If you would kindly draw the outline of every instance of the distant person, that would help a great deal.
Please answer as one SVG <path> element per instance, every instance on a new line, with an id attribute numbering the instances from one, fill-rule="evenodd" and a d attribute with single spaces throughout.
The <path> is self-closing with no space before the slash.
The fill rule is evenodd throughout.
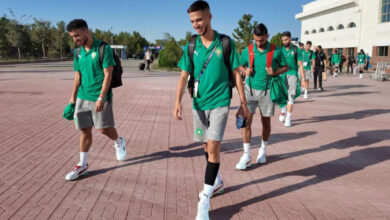
<path id="1" fill-rule="evenodd" d="M 317 89 L 317 79 L 318 77 L 319 85 L 318 90 L 321 91 L 323 91 L 324 90 L 322 84 L 322 74 L 325 70 L 327 59 L 325 54 L 323 51 L 321 46 L 317 46 L 315 54 L 315 61 L 314 80 L 314 89 Z"/>
<path id="2" fill-rule="evenodd" d="M 344 63 L 346 60 L 346 58 L 342 53 L 341 56 L 341 61 L 339 65 L 340 74 L 341 72 L 342 74 Z"/>
<path id="3" fill-rule="evenodd" d="M 357 65 L 354 72 L 354 74 L 355 76 L 358 70 L 359 70 L 360 76 L 359 74 L 359 78 L 363 78 L 363 74 L 364 66 L 365 66 L 367 61 L 365 53 L 363 49 L 361 49 L 361 50 L 357 56 Z"/>
<path id="4" fill-rule="evenodd" d="M 334 53 L 332 55 L 332 61 L 331 59 L 333 72 L 333 77 L 337 77 L 339 72 L 339 68 L 341 61 L 341 53 L 340 55 L 338 49 L 335 49 Z"/>
<path id="5" fill-rule="evenodd" d="M 302 79 L 301 74 L 298 74 L 298 78 L 300 83 L 301 89 L 300 87 L 301 91 L 304 91 L 304 84 L 303 80 L 304 76 Z M 304 44 L 301 42 L 298 43 L 299 49 L 299 50 L 301 53 L 304 49 Z"/>
<path id="6" fill-rule="evenodd" d="M 88 168 L 88 164 L 87 160 L 88 152 L 92 144 L 92 127 L 95 127 L 101 133 L 108 137 L 113 141 L 117 160 L 124 161 L 126 154 L 126 146 L 125 139 L 119 136 L 115 127 L 112 103 L 112 91 L 110 88 L 112 76 L 113 68 L 116 65 L 111 47 L 107 44 L 104 47 L 104 53 L 102 63 L 100 63 L 99 55 L 100 47 L 104 44 L 99 40 L 92 37 L 89 32 L 87 23 L 83 20 L 79 19 L 75 19 L 67 25 L 67 30 L 73 41 L 80 46 L 79 52 L 75 53 L 74 62 L 74 68 L 75 74 L 73 91 L 69 102 L 75 105 L 74 118 L 76 127 L 80 132 L 80 140 L 79 144 L 80 152 L 80 161 L 71 172 L 66 175 L 65 180 L 74 180 L 85 174 Z"/>
<path id="7" fill-rule="evenodd" d="M 356 60 L 354 56 L 350 55 L 349 54 L 347 61 L 347 73 L 353 73 L 354 69 L 353 71 L 353 66 L 356 62 Z"/>
<path id="8" fill-rule="evenodd" d="M 152 54 L 150 50 L 148 49 L 145 54 L 144 59 L 146 62 L 146 70 L 150 71 L 150 65 L 152 62 Z"/>
<path id="9" fill-rule="evenodd" d="M 312 44 L 312 42 L 311 41 L 307 41 L 305 48 L 302 52 L 303 71 L 304 73 L 304 89 L 305 87 L 304 94 L 304 99 L 307 99 L 308 97 L 309 82 L 314 72 L 315 64 L 315 55 L 313 51 L 311 50 Z"/>

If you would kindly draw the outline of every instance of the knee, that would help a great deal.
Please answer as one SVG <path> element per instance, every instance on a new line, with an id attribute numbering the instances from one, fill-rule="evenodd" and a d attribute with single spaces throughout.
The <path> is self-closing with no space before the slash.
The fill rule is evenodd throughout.
<path id="1" fill-rule="evenodd" d="M 106 129 L 99 129 L 99 132 L 104 135 L 107 135 L 108 134 L 108 130 Z"/>

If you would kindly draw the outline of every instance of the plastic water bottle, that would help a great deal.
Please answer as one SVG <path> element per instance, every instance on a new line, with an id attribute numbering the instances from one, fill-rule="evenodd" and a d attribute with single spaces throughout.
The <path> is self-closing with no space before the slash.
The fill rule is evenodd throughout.
<path id="1" fill-rule="evenodd" d="M 244 117 L 240 115 L 236 118 L 236 123 L 237 129 L 241 129 L 243 127 L 244 121 Z"/>

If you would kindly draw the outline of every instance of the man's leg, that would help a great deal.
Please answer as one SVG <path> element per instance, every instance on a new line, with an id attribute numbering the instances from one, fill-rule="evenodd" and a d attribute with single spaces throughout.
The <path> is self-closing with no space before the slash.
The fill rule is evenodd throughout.
<path id="1" fill-rule="evenodd" d="M 265 117 L 262 115 L 261 114 L 262 127 L 263 125 L 262 134 L 262 140 L 261 147 L 260 147 L 257 159 L 257 163 L 262 164 L 266 163 L 266 150 L 268 143 L 269 138 L 271 133 L 271 122 L 270 124 L 271 118 L 269 117 Z"/>
<path id="2" fill-rule="evenodd" d="M 322 83 L 323 78 L 322 74 L 324 71 L 322 68 L 321 69 L 320 68 L 318 72 L 319 76 L 318 74 L 319 82 L 319 88 L 322 92 L 323 88 Z"/>
<path id="3" fill-rule="evenodd" d="M 318 70 L 316 67 L 314 74 L 313 73 L 314 79 L 314 89 L 317 89 L 317 82 Z"/>
<path id="4" fill-rule="evenodd" d="M 87 163 L 87 158 L 89 150 L 92 144 L 92 127 L 88 127 L 90 128 L 81 129 L 80 141 L 79 146 L 80 144 L 80 165 L 85 166 L 89 163 Z"/>
<path id="5" fill-rule="evenodd" d="M 308 94 L 309 84 L 309 79 L 304 80 L 306 81 L 305 85 L 304 98 L 308 98 Z"/>
<path id="6" fill-rule="evenodd" d="M 224 193 L 223 192 L 223 181 L 219 171 L 218 172 L 216 179 L 214 183 L 214 189 L 213 193 L 211 197 L 216 194 Z M 208 143 L 203 143 L 204 153 L 205 153 L 206 163 L 209 161 L 208 145 Z"/>
<path id="7" fill-rule="evenodd" d="M 247 167 L 252 165 L 251 162 L 250 149 L 251 135 L 252 131 L 251 127 L 253 119 L 253 114 L 250 114 L 249 119 L 248 117 L 246 127 L 242 128 L 241 127 L 241 132 L 243 140 L 243 146 L 244 152 L 239 161 L 236 165 L 236 169 L 245 170 Z"/>

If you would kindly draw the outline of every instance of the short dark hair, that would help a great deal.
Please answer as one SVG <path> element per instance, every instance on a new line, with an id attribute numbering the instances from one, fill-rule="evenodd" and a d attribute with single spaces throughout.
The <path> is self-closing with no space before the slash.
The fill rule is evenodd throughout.
<path id="1" fill-rule="evenodd" d="M 316 46 L 321 50 L 322 50 L 322 46 L 320 45 Z"/>
<path id="2" fill-rule="evenodd" d="M 262 23 L 261 23 L 255 27 L 253 33 L 257 36 L 261 36 L 268 35 L 268 30 L 266 26 Z"/>
<path id="3" fill-rule="evenodd" d="M 303 46 L 305 45 L 301 42 L 297 43 L 300 45 L 298 46 Z"/>
<path id="4" fill-rule="evenodd" d="M 81 19 L 75 19 L 70 22 L 69 23 L 66 28 L 67 31 L 69 32 L 75 30 L 75 29 L 86 28 L 88 29 L 88 26 L 85 20 Z"/>
<path id="5" fill-rule="evenodd" d="M 284 31 L 286 32 L 283 32 L 281 36 L 283 37 L 287 37 L 291 38 L 291 33 L 288 31 Z"/>
<path id="6" fill-rule="evenodd" d="M 209 4 L 206 1 L 200 0 L 193 2 L 189 8 L 187 10 L 188 14 L 189 13 L 197 11 L 201 11 L 210 10 Z"/>
<path id="7" fill-rule="evenodd" d="M 312 42 L 311 41 L 307 41 L 306 44 L 308 45 L 312 45 Z"/>

